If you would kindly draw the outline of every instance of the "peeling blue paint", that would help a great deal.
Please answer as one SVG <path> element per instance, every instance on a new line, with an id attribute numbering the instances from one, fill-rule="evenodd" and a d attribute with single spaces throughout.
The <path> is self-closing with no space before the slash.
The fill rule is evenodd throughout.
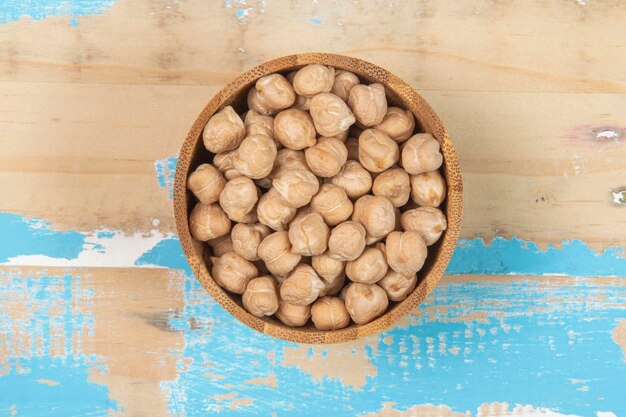
<path id="1" fill-rule="evenodd" d="M 176 166 L 178 158 L 176 157 L 170 157 L 154 161 L 154 164 L 157 176 L 157 181 L 160 187 L 168 190 L 168 197 L 170 200 L 173 199 L 173 186 L 175 175 Z"/>
<path id="2" fill-rule="evenodd" d="M 185 270 L 189 270 L 188 264 L 181 247 L 180 242 L 177 238 L 169 238 L 161 241 L 151 249 L 140 257 L 135 263 L 135 265 L 140 266 L 152 265 L 157 266 L 166 266 L 169 268 Z"/>
<path id="3" fill-rule="evenodd" d="M 309 18 L 309 20 L 311 23 L 318 24 L 318 25 L 323 23 L 323 21 L 321 19 L 317 18 Z"/>
<path id="4" fill-rule="evenodd" d="M 75 17 L 93 14 L 101 14 L 112 6 L 116 0 L 47 0 L 43 1 L 31 0 L 4 0 L 0 2 L 0 24 L 18 20 L 24 16 L 27 16 L 35 20 L 42 20 L 49 16 L 58 15 L 73 16 L 69 23 L 73 26 L 77 26 L 78 22 Z"/>

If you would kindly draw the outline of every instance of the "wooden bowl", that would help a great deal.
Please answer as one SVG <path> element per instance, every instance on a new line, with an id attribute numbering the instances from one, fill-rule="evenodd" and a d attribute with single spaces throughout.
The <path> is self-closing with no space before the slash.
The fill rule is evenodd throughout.
<path id="1" fill-rule="evenodd" d="M 436 285 L 446 269 L 456 244 L 461 224 L 462 212 L 462 182 L 459 164 L 453 145 L 441 121 L 426 101 L 406 83 L 385 69 L 359 59 L 334 54 L 316 53 L 308 53 L 281 57 L 257 66 L 242 74 L 215 95 L 196 119 L 180 150 L 174 185 L 174 211 L 177 230 L 185 255 L 193 271 L 207 292 L 226 310 L 247 326 L 271 336 L 294 342 L 324 344 L 349 341 L 382 331 L 399 320 L 420 304 Z M 392 303 L 386 313 L 368 324 L 359 326 L 354 324 L 344 329 L 333 331 L 321 331 L 311 327 L 294 328 L 286 326 L 274 318 L 257 318 L 243 309 L 240 296 L 232 295 L 217 285 L 210 275 L 206 262 L 210 253 L 209 246 L 192 238 L 188 223 L 188 216 L 195 203 L 194 197 L 186 188 L 187 175 L 200 164 L 211 161 L 213 155 L 204 148 L 201 136 L 204 127 L 213 113 L 230 104 L 240 113 L 246 109 L 246 96 L 248 89 L 261 77 L 274 72 L 285 73 L 311 63 L 319 63 L 354 72 L 366 83 L 376 82 L 385 85 L 389 104 L 411 110 L 416 118 L 416 127 L 421 131 L 430 133 L 440 142 L 444 161 L 442 169 L 445 175 L 448 189 L 446 199 L 441 208 L 447 217 L 448 227 L 440 240 L 434 245 L 429 247 L 429 255 L 423 268 L 418 274 L 420 280 L 414 292 L 404 301 Z"/>

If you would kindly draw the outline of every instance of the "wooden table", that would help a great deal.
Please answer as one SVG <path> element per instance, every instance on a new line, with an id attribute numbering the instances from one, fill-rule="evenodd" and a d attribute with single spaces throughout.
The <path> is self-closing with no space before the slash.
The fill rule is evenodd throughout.
<path id="1" fill-rule="evenodd" d="M 570 0 L 510 2 L 486 1 L 352 1 L 46 0 L 39 3 L 5 0 L 0 9 L 0 416 L 204 416 L 208 414 L 288 416 L 583 416 L 608 417 L 626 415 L 626 189 L 626 5 L 621 1 Z M 461 240 L 445 279 L 422 306 L 395 329 L 357 342 L 325 347 L 292 344 L 272 339 L 245 328 L 215 304 L 190 274 L 174 233 L 170 191 L 178 149 L 197 113 L 219 88 L 245 69 L 276 56 L 307 51 L 329 51 L 356 56 L 387 68 L 413 85 L 437 110 L 455 141 L 464 173 L 466 208 Z"/>

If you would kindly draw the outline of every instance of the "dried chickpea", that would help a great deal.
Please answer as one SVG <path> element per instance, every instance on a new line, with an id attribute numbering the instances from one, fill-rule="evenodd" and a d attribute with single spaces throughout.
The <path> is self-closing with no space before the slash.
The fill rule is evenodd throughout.
<path id="1" fill-rule="evenodd" d="M 397 168 L 391 168 L 379 174 L 374 180 L 372 190 L 374 195 L 387 197 L 392 203 L 394 207 L 402 207 L 408 202 L 411 190 L 409 176 L 403 169 Z"/>
<path id="2" fill-rule="evenodd" d="M 389 107 L 381 123 L 373 127 L 387 134 L 390 138 L 399 143 L 406 141 L 411 135 L 415 127 L 415 122 L 413 114 L 410 110 L 406 110 L 396 107 Z"/>
<path id="3" fill-rule="evenodd" d="M 343 287 L 339 293 L 338 296 L 345 302 L 346 295 L 349 288 L 349 287 L 353 284 L 349 283 Z"/>
<path id="4" fill-rule="evenodd" d="M 425 243 L 420 234 L 414 231 L 408 231 L 402 232 L 394 231 L 387 236 L 386 241 L 386 249 L 387 261 L 390 268 L 399 273 L 407 275 L 411 275 L 417 273 L 423 267 L 427 254 L 427 248 Z"/>
<path id="5" fill-rule="evenodd" d="M 426 206 L 437 207 L 441 205 L 445 198 L 447 189 L 445 181 L 438 170 L 410 176 L 411 190 L 411 197 L 414 202 L 420 206 Z"/>
<path id="6" fill-rule="evenodd" d="M 310 103 L 310 113 L 317 131 L 322 136 L 331 137 L 344 134 L 356 120 L 350 109 L 342 99 L 331 93 L 322 93 L 313 97 Z"/>
<path id="7" fill-rule="evenodd" d="M 248 284 L 242 298 L 243 305 L 245 309 L 256 317 L 271 316 L 277 311 L 279 304 L 278 292 L 276 282 L 271 276 L 262 276 L 257 278 L 252 279 Z"/>
<path id="8" fill-rule="evenodd" d="M 344 189 L 331 183 L 322 184 L 317 194 L 312 197 L 310 206 L 323 217 L 325 222 L 331 226 L 336 225 L 348 219 L 352 213 L 353 209 L 353 204 L 349 199 Z"/>
<path id="9" fill-rule="evenodd" d="M 360 222 L 365 228 L 368 237 L 379 239 L 385 236 L 395 229 L 396 221 L 394 206 L 388 198 L 381 196 L 362 196 L 355 204 L 352 220 Z"/>
<path id="10" fill-rule="evenodd" d="M 233 244 L 230 235 L 228 233 L 220 237 L 212 239 L 207 241 L 207 243 L 212 249 L 212 255 L 218 257 L 228 252 L 233 252 Z"/>
<path id="11" fill-rule="evenodd" d="M 270 116 L 263 115 L 253 110 L 249 110 L 245 116 L 244 123 L 246 130 L 246 136 L 259 135 L 263 135 L 274 139 L 273 127 L 274 119 Z"/>
<path id="12" fill-rule="evenodd" d="M 378 245 L 374 247 L 367 247 L 358 258 L 353 261 L 349 261 L 346 266 L 346 274 L 353 282 L 357 282 L 369 284 L 375 283 L 384 277 L 388 269 L 388 265 L 385 257 L 385 253 L 382 246 Z"/>
<path id="13" fill-rule="evenodd" d="M 248 95 L 248 107 L 253 110 L 263 115 L 270 115 L 289 107 L 295 102 L 296 95 L 292 86 L 286 78 L 279 74 L 271 74 L 260 78 L 256 83 L 255 87 L 251 88 Z"/>
<path id="14" fill-rule="evenodd" d="M 383 84 L 375 83 L 368 86 L 361 84 L 354 86 L 350 91 L 348 100 L 348 104 L 357 121 L 363 126 L 368 127 L 380 124 L 382 121 L 387 111 L 387 102 L 385 94 L 385 89 Z"/>
<path id="15" fill-rule="evenodd" d="M 310 109 L 310 104 L 312 97 L 297 95 L 296 100 L 292 108 L 300 110 L 307 111 Z"/>
<path id="16" fill-rule="evenodd" d="M 296 327 L 302 326 L 306 324 L 311 316 L 311 305 L 301 306 L 288 303 L 281 299 L 279 299 L 279 307 L 275 314 L 276 317 L 283 323 L 289 326 Z"/>
<path id="17" fill-rule="evenodd" d="M 284 204 L 281 198 L 276 190 L 272 188 L 266 193 L 261 196 L 257 206 L 257 216 L 260 223 L 265 225 L 276 231 L 286 230 L 289 223 L 292 221 L 296 214 L 297 209 L 288 206 Z"/>
<path id="18" fill-rule="evenodd" d="M 283 172 L 278 178 L 274 179 L 273 184 L 274 188 L 280 196 L 284 204 L 290 207 L 298 208 L 306 205 L 310 202 L 312 197 L 319 191 L 319 180 L 310 171 L 303 169 L 294 169 Z"/>
<path id="19" fill-rule="evenodd" d="M 345 262 L 332 257 L 328 251 L 322 254 L 311 257 L 311 265 L 322 279 L 329 282 L 335 282 L 340 277 L 345 274 Z"/>
<path id="20" fill-rule="evenodd" d="M 259 197 L 259 192 L 255 184 L 250 178 L 241 176 L 233 179 L 227 182 L 219 197 L 219 203 L 230 219 L 237 222 L 250 221 L 256 216 L 255 206 Z M 252 212 L 253 216 L 245 217 Z"/>
<path id="21" fill-rule="evenodd" d="M 418 174 L 426 172 L 434 171 L 440 168 L 443 162 L 443 157 L 440 151 L 440 144 L 430 133 L 419 133 L 411 137 L 402 147 L 402 167 L 410 174 Z"/>
<path id="22" fill-rule="evenodd" d="M 417 282 L 417 278 L 416 274 L 406 275 L 390 270 L 389 270 L 385 276 L 376 284 L 379 286 L 385 291 L 389 300 L 394 301 L 401 301 L 407 298 L 408 295 L 415 289 Z"/>
<path id="23" fill-rule="evenodd" d="M 307 170 L 309 169 L 306 163 L 304 153 L 303 151 L 298 151 L 285 148 L 278 151 L 274 164 L 273 169 L 268 176 L 269 178 L 274 179 L 278 177 L 282 173 L 288 170 L 295 169 L 303 169 Z"/>
<path id="24" fill-rule="evenodd" d="M 403 230 L 410 230 L 418 232 L 424 240 L 428 247 L 438 241 L 441 235 L 447 228 L 447 221 L 445 216 L 439 209 L 434 207 L 424 206 L 404 212 L 401 216 L 401 222 Z"/>
<path id="25" fill-rule="evenodd" d="M 208 122 L 203 131 L 203 142 L 206 149 L 213 153 L 217 153 L 232 150 L 238 147 L 245 136 L 245 127 L 243 122 L 239 116 L 231 106 L 228 106 L 213 115 Z"/>
<path id="26" fill-rule="evenodd" d="M 291 252 L 291 245 L 287 231 L 282 231 L 273 233 L 264 238 L 258 248 L 258 256 L 264 261 L 266 266 L 273 275 L 284 276 L 294 269 L 301 259 L 301 255 L 296 254 Z"/>
<path id="27" fill-rule="evenodd" d="M 252 263 L 246 260 L 234 252 L 228 252 L 219 257 L 211 257 L 210 260 L 212 265 L 211 274 L 216 283 L 227 290 L 237 294 L 243 294 L 250 279 L 254 278 L 258 276 L 258 270 Z"/>
<path id="28" fill-rule="evenodd" d="M 295 109 L 287 109 L 277 114 L 274 120 L 274 134 L 277 140 L 286 148 L 294 150 L 300 150 L 315 145 L 316 141 L 316 131 L 311 116 L 306 111 Z"/>
<path id="29" fill-rule="evenodd" d="M 257 252 L 258 251 L 258 247 L 264 238 L 269 235 L 271 231 L 270 228 L 262 224 L 255 224 L 237 223 L 232 229 L 231 234 L 231 238 L 234 252 L 241 256 L 248 261 L 255 261 L 260 259 Z"/>
<path id="30" fill-rule="evenodd" d="M 236 151 L 237 150 L 233 150 L 215 154 L 213 160 L 213 164 L 217 169 L 223 173 L 226 180 L 230 180 L 242 176 L 242 174 L 234 168 L 233 161 Z"/>
<path id="31" fill-rule="evenodd" d="M 343 188 L 350 199 L 356 199 L 368 193 L 372 186 L 372 178 L 369 172 L 363 168 L 358 161 L 348 160 L 337 175 L 331 178 L 331 183 Z"/>
<path id="32" fill-rule="evenodd" d="M 382 172 L 394 165 L 399 159 L 399 148 L 397 143 L 384 133 L 375 129 L 367 129 L 360 135 L 358 148 L 359 156 L 359 161 L 365 169 L 371 172 L 378 173 Z"/>
<path id="33" fill-rule="evenodd" d="M 376 285 L 365 284 L 361 283 L 352 283 L 346 292 L 345 297 L 345 306 L 352 320 L 357 324 L 362 325 L 368 323 L 379 316 L 386 311 L 388 304 L 387 296 L 384 290 Z"/>
<path id="34" fill-rule="evenodd" d="M 194 207 L 189 216 L 189 228 L 192 236 L 197 240 L 206 241 L 226 235 L 230 230 L 231 226 L 231 222 L 227 215 L 217 203 L 206 205 L 199 202 Z"/>
<path id="35" fill-rule="evenodd" d="M 330 232 L 328 227 L 320 214 L 314 212 L 301 216 L 300 218 L 296 217 L 291 223 L 289 227 L 289 239 L 292 245 L 291 251 L 304 256 L 319 255 L 326 251 Z"/>
<path id="36" fill-rule="evenodd" d="M 349 93 L 352 88 L 360 83 L 359 78 L 353 73 L 348 71 L 340 70 L 335 70 L 335 77 L 331 92 L 339 97 L 344 101 L 348 102 Z"/>
<path id="37" fill-rule="evenodd" d="M 219 170 L 210 164 L 200 164 L 189 176 L 187 180 L 187 186 L 189 190 L 191 190 L 199 201 L 205 204 L 210 204 L 219 201 L 219 196 L 226 182 L 226 181 Z"/>
<path id="38" fill-rule="evenodd" d="M 314 174 L 320 177 L 332 177 L 340 171 L 347 159 L 347 148 L 341 140 L 334 138 L 325 138 L 319 140 L 314 146 L 310 147 L 304 151 L 307 165 Z"/>
<path id="39" fill-rule="evenodd" d="M 350 316 L 347 311 L 343 300 L 337 297 L 326 296 L 319 299 L 312 305 L 311 310 L 312 320 L 316 328 L 320 330 L 336 330 L 344 328 L 350 323 Z"/>
<path id="40" fill-rule="evenodd" d="M 331 281 L 322 279 L 325 287 L 320 292 L 319 296 L 321 297 L 331 295 L 337 295 L 341 290 L 344 286 L 346 279 L 345 272 Z"/>
<path id="41" fill-rule="evenodd" d="M 293 86 L 296 93 L 303 96 L 313 96 L 319 93 L 330 92 L 333 86 L 334 80 L 335 70 L 333 67 L 316 64 L 309 64 L 296 72 L 293 81 Z"/>
<path id="42" fill-rule="evenodd" d="M 324 288 L 324 284 L 315 271 L 311 266 L 304 264 L 298 264 L 288 275 L 281 286 L 280 291 L 280 295 L 282 299 L 289 303 L 297 305 L 308 305 L 312 303 L 318 298 L 319 294 Z"/>
<path id="43" fill-rule="evenodd" d="M 253 135 L 245 138 L 239 147 L 235 152 L 233 159 L 233 164 L 235 169 L 242 174 L 253 179 L 260 179 L 266 177 L 272 170 L 277 153 L 277 149 L 274 140 L 267 136 L 263 135 Z"/>
<path id="44" fill-rule="evenodd" d="M 354 160 L 358 161 L 358 139 L 353 137 L 349 137 L 345 142 L 345 145 L 347 149 L 347 159 L 350 160 Z"/>
<path id="45" fill-rule="evenodd" d="M 363 252 L 365 248 L 366 230 L 361 224 L 355 221 L 346 221 L 333 228 L 330 235 L 328 246 L 330 256 L 335 259 L 343 261 L 352 261 L 358 258 Z"/>

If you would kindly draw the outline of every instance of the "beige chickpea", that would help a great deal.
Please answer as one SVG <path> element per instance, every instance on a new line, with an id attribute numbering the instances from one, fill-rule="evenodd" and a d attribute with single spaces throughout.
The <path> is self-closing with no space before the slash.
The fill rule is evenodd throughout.
<path id="1" fill-rule="evenodd" d="M 330 235 L 328 246 L 330 256 L 335 259 L 343 261 L 352 261 L 358 258 L 363 252 L 365 248 L 366 230 L 361 224 L 355 221 L 346 221 L 333 228 Z"/>
<path id="2" fill-rule="evenodd" d="M 351 137 L 346 139 L 345 144 L 345 145 L 347 149 L 347 159 L 350 160 L 354 160 L 358 161 L 358 139 L 353 137 Z"/>
<path id="3" fill-rule="evenodd" d="M 242 176 L 242 174 L 234 168 L 233 161 L 236 151 L 237 150 L 233 150 L 215 154 L 213 161 L 213 165 L 221 172 L 222 172 L 226 180 L 230 180 Z"/>
<path id="4" fill-rule="evenodd" d="M 258 252 L 258 247 L 264 238 L 271 233 L 270 228 L 262 224 L 254 224 L 238 223 L 232 228 L 231 237 L 234 252 L 241 256 L 245 259 L 251 261 L 259 260 Z"/>
<path id="5" fill-rule="evenodd" d="M 395 229 L 396 223 L 396 216 L 393 204 L 388 198 L 381 196 L 362 196 L 355 204 L 355 208 L 353 213 L 352 220 L 360 222 L 364 227 L 368 236 L 377 239 L 382 238 Z"/>
<path id="6" fill-rule="evenodd" d="M 274 138 L 273 128 L 274 118 L 270 116 L 263 115 L 253 110 L 249 110 L 245 116 L 244 123 L 246 130 L 246 136 L 259 135 L 263 135 L 272 138 Z"/>
<path id="7" fill-rule="evenodd" d="M 294 150 L 301 150 L 316 144 L 316 131 L 311 116 L 306 111 L 295 109 L 287 109 L 278 113 L 274 119 L 274 134 L 276 139 L 286 148 Z"/>
<path id="8" fill-rule="evenodd" d="M 310 109 L 310 104 L 312 97 L 297 95 L 296 100 L 292 108 L 300 110 L 307 111 Z"/>
<path id="9" fill-rule="evenodd" d="M 346 139 L 348 138 L 349 130 L 350 129 L 346 130 L 345 130 L 336 135 L 332 136 L 318 136 L 318 141 L 325 139 L 329 139 L 332 138 L 340 140 L 340 141 L 345 143 Z"/>
<path id="10" fill-rule="evenodd" d="M 389 107 L 381 123 L 373 127 L 387 134 L 390 138 L 399 143 L 406 141 L 412 134 L 415 127 L 415 120 L 411 111 L 402 109 L 397 107 Z"/>
<path id="11" fill-rule="evenodd" d="M 372 190 L 374 195 L 387 197 L 390 200 L 394 207 L 402 207 L 408 202 L 411 190 L 409 176 L 403 169 L 397 168 L 391 168 L 379 174 L 374 180 Z"/>
<path id="12" fill-rule="evenodd" d="M 341 140 L 334 138 L 325 138 L 319 140 L 314 146 L 310 147 L 304 151 L 307 164 L 311 171 L 316 175 L 320 177 L 332 177 L 340 171 L 347 159 L 347 148 Z"/>
<path id="13" fill-rule="evenodd" d="M 438 241 L 442 234 L 447 228 L 447 221 L 445 216 L 440 209 L 434 207 L 424 206 L 404 212 L 401 216 L 401 222 L 403 230 L 410 230 L 418 232 L 424 240 L 428 247 Z"/>
<path id="14" fill-rule="evenodd" d="M 310 64 L 297 71 L 293 79 L 293 86 L 296 93 L 303 96 L 313 96 L 319 93 L 330 92 L 333 86 L 334 80 L 335 70 L 333 67 L 316 64 Z"/>
<path id="15" fill-rule="evenodd" d="M 386 241 L 386 249 L 387 261 L 390 268 L 399 273 L 409 275 L 417 273 L 423 266 L 427 256 L 427 248 L 425 243 L 420 234 L 414 231 L 408 231 L 402 232 L 394 231 L 387 236 Z"/>
<path id="16" fill-rule="evenodd" d="M 368 127 L 376 125 L 381 123 L 387 111 L 387 102 L 385 94 L 385 89 L 383 84 L 375 83 L 368 86 L 361 84 L 352 87 L 349 94 L 348 104 L 357 121 L 363 126 Z"/>
<path id="17" fill-rule="evenodd" d="M 302 169 L 292 169 L 284 172 L 277 178 L 273 182 L 274 188 L 280 196 L 284 204 L 290 207 L 298 208 L 306 205 L 310 202 L 312 197 L 319 191 L 319 180 L 310 171 Z"/>
<path id="18" fill-rule="evenodd" d="M 251 221 L 256 215 L 256 206 L 259 196 L 259 192 L 255 184 L 250 178 L 241 176 L 233 179 L 227 182 L 219 197 L 219 202 L 222 208 L 231 220 L 239 222 L 246 221 Z M 252 213 L 255 216 L 247 216 Z"/>
<path id="19" fill-rule="evenodd" d="M 270 272 L 275 275 L 284 276 L 294 269 L 301 259 L 301 255 L 296 254 L 291 252 L 291 245 L 287 231 L 279 231 L 271 234 L 264 238 L 258 248 L 257 254 L 265 263 Z"/>
<path id="20" fill-rule="evenodd" d="M 294 327 L 304 326 L 308 321 L 311 316 L 311 305 L 301 306 L 288 303 L 281 299 L 279 299 L 279 307 L 275 314 L 275 315 L 280 321 L 286 325 Z"/>
<path id="21" fill-rule="evenodd" d="M 328 251 L 322 254 L 311 257 L 311 265 L 322 279 L 329 282 L 335 282 L 340 277 L 345 274 L 345 262 L 332 257 Z"/>
<path id="22" fill-rule="evenodd" d="M 358 76 L 351 72 L 342 70 L 336 70 L 335 73 L 335 77 L 331 92 L 339 97 L 344 101 L 348 101 L 350 91 L 352 88 L 360 83 Z"/>
<path id="23" fill-rule="evenodd" d="M 322 184 L 318 192 L 311 200 L 311 207 L 322 216 L 327 224 L 332 226 L 340 223 L 348 219 L 352 213 L 353 209 L 353 204 L 349 199 L 344 189 L 331 183 Z"/>
<path id="24" fill-rule="evenodd" d="M 301 218 L 305 216 L 313 213 L 317 213 L 310 205 L 306 205 L 297 209 L 296 215 L 292 221 L 292 223 L 296 221 L 298 221 L 299 222 Z"/>
<path id="25" fill-rule="evenodd" d="M 190 214 L 189 219 L 189 228 L 192 236 L 197 240 L 206 241 L 220 237 L 227 234 L 230 230 L 231 226 L 231 222 L 227 215 L 217 203 L 207 205 L 199 202 L 195 205 Z"/>
<path id="26" fill-rule="evenodd" d="M 388 306 L 388 299 L 384 290 L 376 285 L 365 284 L 361 283 L 352 283 L 346 292 L 345 297 L 345 306 L 352 320 L 357 324 L 361 325 L 366 324 L 373 320 L 385 312 Z"/>
<path id="27" fill-rule="evenodd" d="M 430 133 L 420 133 L 413 136 L 405 142 L 402 148 L 402 167 L 410 174 L 418 174 L 426 172 L 434 171 L 440 168 L 443 162 L 443 157 L 440 151 L 440 144 Z"/>
<path id="28" fill-rule="evenodd" d="M 274 166 L 268 177 L 269 178 L 274 179 L 281 175 L 283 172 L 294 169 L 303 169 L 307 170 L 309 169 L 306 163 L 304 152 L 285 148 L 278 151 L 274 164 Z"/>
<path id="29" fill-rule="evenodd" d="M 321 215 L 317 213 L 311 213 L 295 218 L 291 223 L 289 227 L 289 239 L 292 245 L 292 252 L 307 256 L 322 254 L 326 250 L 330 232 L 329 228 L 324 221 Z"/>
<path id="30" fill-rule="evenodd" d="M 210 164 L 200 164 L 189 176 L 187 180 L 187 186 L 193 193 L 199 201 L 205 204 L 210 204 L 219 201 L 219 196 L 226 182 L 223 176 L 219 170 Z"/>
<path id="31" fill-rule="evenodd" d="M 385 276 L 376 284 L 379 286 L 386 292 L 387 296 L 390 301 L 401 301 L 407 298 L 408 295 L 415 289 L 417 282 L 417 278 L 416 274 L 408 275 L 403 274 L 390 270 L 389 270 Z"/>
<path id="32" fill-rule="evenodd" d="M 228 291 L 238 294 L 243 294 L 250 279 L 254 278 L 258 276 L 258 270 L 252 263 L 246 260 L 234 252 L 228 252 L 219 257 L 211 257 L 210 260 L 212 265 L 211 274 L 216 283 Z"/>
<path id="33" fill-rule="evenodd" d="M 324 288 L 324 284 L 315 271 L 310 265 L 304 264 L 299 264 L 288 275 L 281 286 L 280 291 L 280 295 L 282 299 L 289 303 L 297 305 L 308 305 L 312 303 L 318 298 L 319 294 Z"/>
<path id="34" fill-rule="evenodd" d="M 384 133 L 375 129 L 366 129 L 359 137 L 358 151 L 359 161 L 365 169 L 371 172 L 378 173 L 382 172 L 394 165 L 399 159 L 399 148 L 397 143 Z"/>
<path id="35" fill-rule="evenodd" d="M 267 193 L 263 194 L 260 199 L 257 206 L 257 216 L 260 223 L 265 225 L 276 231 L 286 230 L 289 223 L 292 221 L 296 214 L 297 209 L 285 205 L 275 189 L 270 189 Z"/>
<path id="36" fill-rule="evenodd" d="M 372 186 L 372 178 L 370 174 L 358 161 L 352 160 L 347 160 L 339 173 L 335 176 L 331 178 L 331 183 L 340 187 L 343 188 L 350 199 L 356 199 L 368 193 Z"/>
<path id="37" fill-rule="evenodd" d="M 325 287 L 320 292 L 319 296 L 321 297 L 331 295 L 333 296 L 338 294 L 344 286 L 346 281 L 346 277 L 345 272 L 331 281 L 322 279 Z"/>
<path id="38" fill-rule="evenodd" d="M 322 136 L 331 137 L 343 134 L 354 124 L 356 120 L 350 109 L 342 99 L 331 93 L 322 93 L 313 97 L 310 103 L 310 113 L 317 131 Z"/>
<path id="39" fill-rule="evenodd" d="M 278 292 L 276 282 L 271 276 L 262 276 L 251 280 L 250 280 L 242 297 L 242 300 L 244 308 L 253 315 L 257 317 L 271 316 L 278 310 L 279 302 Z"/>
<path id="40" fill-rule="evenodd" d="M 346 266 L 346 274 L 353 282 L 357 282 L 369 284 L 375 283 L 384 277 L 388 269 L 385 253 L 382 246 L 377 245 L 373 247 L 367 247 L 358 258 L 353 261 L 349 261 Z"/>
<path id="41" fill-rule="evenodd" d="M 445 198 L 447 189 L 445 181 L 439 171 L 432 171 L 430 172 L 410 176 L 411 190 L 411 197 L 414 202 L 420 206 L 426 206 L 437 207 L 441 205 Z"/>
<path id="42" fill-rule="evenodd" d="M 277 149 L 274 140 L 267 136 L 261 135 L 253 135 L 245 138 L 242 142 L 240 146 L 236 151 L 233 160 L 233 164 L 235 169 L 242 174 L 253 179 L 260 179 L 265 177 L 270 173 L 273 168 L 274 161 L 277 154 Z"/>
<path id="43" fill-rule="evenodd" d="M 349 288 L 352 284 L 350 283 L 346 284 L 341 290 L 338 295 L 338 297 L 345 301 L 346 295 Z"/>
<path id="44" fill-rule="evenodd" d="M 350 316 L 342 299 L 337 297 L 326 296 L 319 299 L 312 305 L 311 310 L 312 320 L 316 328 L 320 330 L 336 330 L 344 328 L 350 323 Z"/>
<path id="45" fill-rule="evenodd" d="M 278 111 L 292 106 L 295 101 L 296 95 L 291 84 L 285 77 L 279 74 L 270 74 L 259 79 L 253 88 L 251 88 L 248 94 L 247 100 L 249 108 L 263 115 L 269 115 L 274 114 Z"/>
<path id="46" fill-rule="evenodd" d="M 245 127 L 243 122 L 239 116 L 231 106 L 228 106 L 213 115 L 209 120 L 203 131 L 203 142 L 206 149 L 213 153 L 217 153 L 232 150 L 238 147 L 245 136 Z"/>
<path id="47" fill-rule="evenodd" d="M 223 255 L 228 252 L 234 252 L 233 245 L 230 235 L 228 233 L 224 235 L 207 241 L 207 244 L 211 247 L 212 251 L 212 255 L 218 257 Z"/>

